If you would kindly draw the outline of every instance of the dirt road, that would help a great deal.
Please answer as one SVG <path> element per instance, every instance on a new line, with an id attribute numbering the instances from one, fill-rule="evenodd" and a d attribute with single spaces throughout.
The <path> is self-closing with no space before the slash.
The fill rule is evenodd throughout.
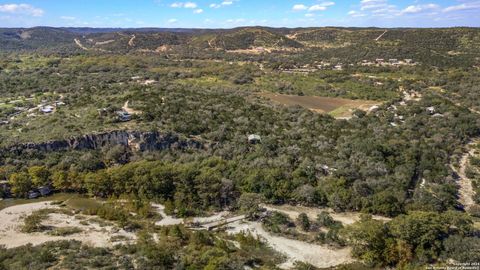
<path id="1" fill-rule="evenodd" d="M 308 263 L 320 268 L 326 268 L 352 262 L 354 261 L 350 254 L 350 248 L 334 249 L 324 246 L 317 245 L 273 235 L 264 230 L 261 224 L 257 222 L 248 222 L 238 221 L 229 225 L 228 233 L 234 234 L 243 232 L 247 233 L 249 232 L 261 239 L 278 252 L 283 254 L 287 257 L 287 261 L 278 267 L 285 269 L 293 269 L 295 261 L 300 261 Z"/>
<path id="2" fill-rule="evenodd" d="M 469 151 L 463 155 L 459 163 L 459 167 L 458 169 L 451 165 L 452 170 L 455 171 L 459 178 L 458 183 L 460 187 L 459 190 L 459 201 L 465 208 L 467 210 L 473 205 L 475 204 L 473 197 L 475 194 L 472 184 L 472 180 L 468 178 L 466 174 L 466 170 L 468 165 L 469 157 L 474 154 L 474 149 L 470 149 L 477 143 L 473 142 L 469 144 L 468 143 L 467 147 Z"/>

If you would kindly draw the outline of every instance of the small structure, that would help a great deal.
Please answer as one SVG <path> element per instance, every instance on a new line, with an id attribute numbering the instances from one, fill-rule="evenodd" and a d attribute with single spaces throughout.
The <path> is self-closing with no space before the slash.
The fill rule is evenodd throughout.
<path id="1" fill-rule="evenodd" d="M 380 58 L 378 58 L 374 61 L 378 64 L 380 64 L 384 63 L 384 59 Z"/>
<path id="2" fill-rule="evenodd" d="M 248 136 L 248 142 L 251 144 L 257 144 L 261 142 L 261 136 L 254 134 L 252 134 Z"/>
<path id="3" fill-rule="evenodd" d="M 431 106 L 433 107 L 427 107 L 426 110 L 428 113 L 433 115 L 434 113 L 435 115 L 436 109 L 435 111 L 435 107 Z"/>
<path id="4" fill-rule="evenodd" d="M 339 65 L 335 65 L 333 69 L 336 70 L 340 70 L 338 71 L 343 70 L 343 67 L 340 63 Z"/>
<path id="5" fill-rule="evenodd" d="M 369 108 L 368 112 L 370 113 L 375 112 L 380 109 L 380 106 L 376 105 L 373 105 L 373 106 Z"/>
<path id="6" fill-rule="evenodd" d="M 49 105 L 45 106 L 44 106 L 40 108 L 40 111 L 46 114 L 52 113 L 54 111 L 54 107 Z"/>
<path id="7" fill-rule="evenodd" d="M 39 192 L 41 196 L 47 196 L 51 194 L 52 192 L 51 188 L 48 186 L 42 186 L 38 188 L 38 192 Z"/>
<path id="8" fill-rule="evenodd" d="M 119 120 L 123 122 L 126 122 L 131 120 L 131 114 L 125 111 L 119 111 L 117 112 L 118 120 Z"/>
<path id="9" fill-rule="evenodd" d="M 389 63 L 395 65 L 399 63 L 398 60 L 399 59 L 389 59 Z"/>
<path id="10" fill-rule="evenodd" d="M 36 198 L 40 197 L 41 194 L 39 192 L 32 190 L 30 191 L 29 191 L 28 195 L 28 199 L 36 199 Z"/>

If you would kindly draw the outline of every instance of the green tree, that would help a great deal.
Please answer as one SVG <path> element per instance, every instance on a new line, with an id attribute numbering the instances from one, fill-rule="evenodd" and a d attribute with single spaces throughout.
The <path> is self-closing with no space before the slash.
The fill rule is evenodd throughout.
<path id="1" fill-rule="evenodd" d="M 362 260 L 371 265 L 385 262 L 384 253 L 387 247 L 386 240 L 388 237 L 388 230 L 382 221 L 378 221 L 374 220 L 370 217 L 362 219 L 362 220 L 344 228 L 342 232 L 347 241 L 352 247 L 352 255 Z"/>
<path id="2" fill-rule="evenodd" d="M 51 174 L 49 170 L 46 167 L 42 166 L 33 166 L 28 169 L 28 173 L 30 176 L 34 185 L 38 187 L 41 186 L 46 185 L 50 183 L 50 178 Z"/>
<path id="3" fill-rule="evenodd" d="M 71 184 L 69 181 L 68 173 L 64 171 L 55 171 L 52 176 L 52 183 L 54 188 L 58 190 L 65 191 L 69 190 L 71 188 Z"/>
<path id="4" fill-rule="evenodd" d="M 32 186 L 32 182 L 28 173 L 22 172 L 18 172 L 20 173 L 13 173 L 9 178 L 9 185 L 10 183 L 12 193 L 17 197 L 26 197 L 28 196 L 28 192 L 31 190 Z"/>
<path id="5" fill-rule="evenodd" d="M 305 213 L 301 213 L 297 218 L 297 222 L 304 231 L 309 231 L 311 226 L 310 221 L 308 217 Z"/>

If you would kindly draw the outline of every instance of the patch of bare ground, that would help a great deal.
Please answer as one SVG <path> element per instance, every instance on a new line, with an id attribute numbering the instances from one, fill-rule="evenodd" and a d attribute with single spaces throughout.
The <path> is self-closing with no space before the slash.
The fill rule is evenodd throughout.
<path id="1" fill-rule="evenodd" d="M 257 55 L 261 54 L 266 53 L 268 54 L 276 51 L 279 52 L 292 52 L 299 51 L 302 49 L 296 48 L 277 47 L 267 48 L 262 47 L 258 47 L 256 48 L 242 49 L 230 50 L 226 50 L 227 53 L 247 54 Z"/>
<path id="2" fill-rule="evenodd" d="M 287 106 L 293 106 L 297 105 L 318 113 L 332 113 L 333 117 L 346 118 L 350 117 L 352 112 L 356 109 L 368 110 L 373 106 L 381 104 L 379 103 L 381 102 L 364 100 L 356 100 L 337 98 L 314 96 L 303 96 L 279 94 L 265 92 L 258 95 L 269 99 L 279 104 Z"/>
<path id="3" fill-rule="evenodd" d="M 58 209 L 58 207 L 51 204 L 48 200 L 47 202 L 42 202 L 19 205 L 6 208 L 0 211 L 0 244 L 8 248 L 12 248 L 28 244 L 37 245 L 50 241 L 69 240 L 77 240 L 89 245 L 96 247 L 109 247 L 119 243 L 123 243 L 127 241 L 134 241 L 137 236 L 133 233 L 127 232 L 112 225 L 101 226 L 92 219 L 84 216 L 72 215 L 73 216 L 57 213 L 50 213 L 41 224 L 48 227 L 53 230 L 57 229 L 76 228 L 80 230 L 70 235 L 60 236 L 49 235 L 48 232 L 25 233 L 21 231 L 23 224 L 24 218 L 36 211 L 44 209 Z M 124 239 L 118 243 L 115 239 Z"/>
<path id="4" fill-rule="evenodd" d="M 291 219 L 296 220 L 301 213 L 305 213 L 311 219 L 316 219 L 319 214 L 323 212 L 327 212 L 331 215 L 333 219 L 338 221 L 345 225 L 349 225 L 354 223 L 360 220 L 361 213 L 355 212 L 346 212 L 338 213 L 329 208 L 321 208 L 300 206 L 284 205 L 260 205 L 270 211 L 275 211 L 283 213 L 290 217 Z M 390 218 L 376 215 L 373 215 L 372 218 L 378 220 L 386 222 L 391 220 Z"/>
<path id="5" fill-rule="evenodd" d="M 130 107 L 129 106 L 129 101 L 127 101 L 124 103 L 124 107 L 123 105 L 122 110 L 132 115 L 137 115 L 142 114 L 142 111 L 136 110 Z"/>
<path id="6" fill-rule="evenodd" d="M 115 42 L 115 40 L 108 40 L 104 41 L 101 41 L 95 42 L 95 46 L 107 45 L 108 44 Z"/>
<path id="7" fill-rule="evenodd" d="M 325 268 L 334 267 L 343 264 L 350 263 L 354 261 L 350 254 L 351 248 L 334 249 L 327 246 L 323 246 L 304 242 L 273 235 L 263 229 L 262 224 L 258 222 L 238 221 L 228 225 L 227 233 L 233 234 L 242 233 L 250 233 L 255 236 L 256 236 L 276 251 L 286 256 L 287 260 L 288 261 L 278 266 L 283 269 L 292 269 L 296 261 L 304 262 L 320 268 Z"/>

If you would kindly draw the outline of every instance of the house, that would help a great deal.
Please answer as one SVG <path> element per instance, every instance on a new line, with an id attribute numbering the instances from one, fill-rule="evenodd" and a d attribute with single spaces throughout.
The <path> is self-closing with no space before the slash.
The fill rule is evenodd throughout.
<path id="1" fill-rule="evenodd" d="M 405 63 L 410 64 L 414 63 L 413 62 L 413 60 L 411 59 L 404 59 Z"/>
<path id="2" fill-rule="evenodd" d="M 251 144 L 256 144 L 261 142 L 261 136 L 254 134 L 252 134 L 248 136 L 248 142 Z"/>
<path id="3" fill-rule="evenodd" d="M 433 107 L 427 107 L 426 110 L 428 113 L 433 115 L 434 113 L 435 115 L 436 109 L 435 111 L 435 107 L 431 106 Z"/>
<path id="4" fill-rule="evenodd" d="M 374 61 L 378 64 L 380 64 L 384 63 L 384 59 L 380 58 L 378 58 Z"/>
<path id="5" fill-rule="evenodd" d="M 117 114 L 119 120 L 123 122 L 126 122 L 131 120 L 131 114 L 127 113 L 129 112 L 123 111 L 118 111 Z"/>
<path id="6" fill-rule="evenodd" d="M 41 196 L 47 196 L 51 194 L 52 192 L 51 188 L 48 186 L 42 186 L 38 188 L 38 192 L 39 192 Z"/>
<path id="7" fill-rule="evenodd" d="M 40 108 L 40 111 L 46 114 L 52 113 L 54 111 L 54 107 L 49 105 L 45 106 L 44 106 Z"/>
<path id="8" fill-rule="evenodd" d="M 398 60 L 399 59 L 389 59 L 389 63 L 395 65 L 399 63 Z"/>

